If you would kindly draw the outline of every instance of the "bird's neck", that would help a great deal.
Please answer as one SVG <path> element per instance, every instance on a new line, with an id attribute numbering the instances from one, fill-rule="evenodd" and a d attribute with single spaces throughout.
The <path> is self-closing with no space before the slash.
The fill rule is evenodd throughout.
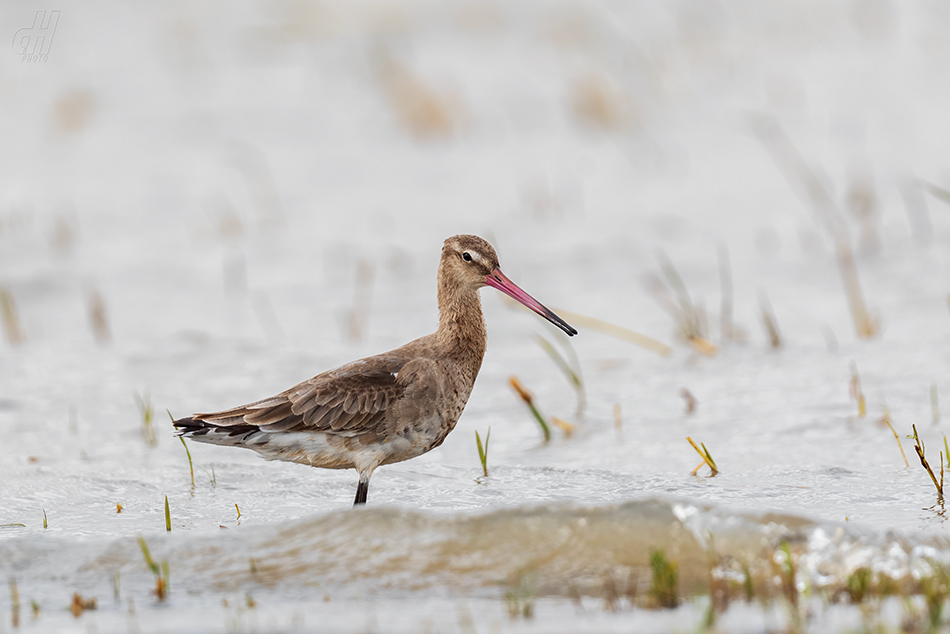
<path id="1" fill-rule="evenodd" d="M 478 290 L 467 287 L 453 286 L 440 279 L 438 289 L 439 319 L 438 338 L 446 353 L 472 364 L 476 374 L 480 366 L 486 347 L 487 333 L 481 306 Z"/>

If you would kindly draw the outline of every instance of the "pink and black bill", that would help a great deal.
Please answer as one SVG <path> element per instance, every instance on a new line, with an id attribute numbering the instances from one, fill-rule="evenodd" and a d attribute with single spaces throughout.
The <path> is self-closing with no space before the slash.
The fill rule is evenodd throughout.
<path id="1" fill-rule="evenodd" d="M 558 327 L 570 336 L 576 335 L 577 331 L 552 311 L 547 308 L 528 294 L 503 274 L 499 268 L 495 268 L 485 279 L 486 284 L 504 293 L 543 317 Z"/>

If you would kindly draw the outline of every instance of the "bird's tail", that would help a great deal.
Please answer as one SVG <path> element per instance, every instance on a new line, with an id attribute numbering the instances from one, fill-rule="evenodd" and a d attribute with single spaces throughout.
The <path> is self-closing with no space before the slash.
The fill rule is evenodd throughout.
<path id="1" fill-rule="evenodd" d="M 247 446 L 248 437 L 260 432 L 259 426 L 247 424 L 237 424 L 223 425 L 193 417 L 187 417 L 173 421 L 173 425 L 176 429 L 176 436 L 186 437 L 195 441 L 221 445 Z"/>

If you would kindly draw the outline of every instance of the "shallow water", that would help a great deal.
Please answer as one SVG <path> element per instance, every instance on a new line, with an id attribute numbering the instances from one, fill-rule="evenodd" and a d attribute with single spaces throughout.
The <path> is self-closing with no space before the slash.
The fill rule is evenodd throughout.
<path id="1" fill-rule="evenodd" d="M 938 465 L 947 414 L 934 423 L 931 390 L 945 401 L 948 390 L 950 230 L 946 204 L 917 185 L 918 178 L 946 186 L 947 14 L 935 6 L 876 3 L 730 3 L 704 9 L 692 6 L 522 3 L 515 7 L 429 3 L 224 6 L 125 9 L 95 2 L 63 9 L 48 63 L 30 64 L 0 53 L 0 140 L 0 224 L 0 284 L 13 298 L 25 342 L 0 341 L 0 525 L 0 574 L 17 582 L 23 631 L 671 631 L 697 628 L 706 614 L 702 596 L 670 612 L 607 605 L 608 587 L 642 595 L 649 583 L 648 552 L 659 547 L 679 563 L 683 593 L 706 593 L 710 551 L 723 559 L 722 575 L 739 575 L 743 559 L 768 567 L 783 540 L 792 546 L 801 588 L 835 587 L 862 565 L 898 578 L 925 575 L 928 559 L 950 561 L 944 509 L 906 436 L 916 424 L 932 464 Z M 491 341 L 479 379 L 458 428 L 431 454 L 375 472 L 368 508 L 351 511 L 356 475 L 264 461 L 247 451 L 193 444 L 194 487 L 184 449 L 165 418 L 257 400 L 351 359 L 393 348 L 435 328 L 434 274 L 442 239 L 466 231 L 492 240 L 507 274 L 544 304 L 628 327 L 674 346 L 666 358 L 584 327 L 571 341 L 490 289 L 482 292 Z M 695 302 L 706 308 L 716 355 L 703 356 L 685 344 L 651 290 L 664 253 L 674 263 Z M 864 296 L 882 328 L 874 339 L 855 336 L 827 220 L 839 221 L 852 242 Z M 818 208 L 751 130 L 763 112 L 778 122 L 832 199 Z M 451 125 L 417 138 L 384 69 L 407 68 L 442 107 Z M 723 631 L 772 631 L 789 623 L 782 607 L 734 603 L 718 622 Z M 556 429 L 548 445 L 506 381 L 518 375 L 545 413 L 577 424 L 570 439 Z M 862 626 L 859 610 L 816 600 L 807 629 L 839 632 Z M 534 339 L 540 333 L 580 360 L 587 407 Z M 719 251 L 725 248 L 730 262 L 734 320 L 743 342 L 722 337 Z M 159 604 L 137 542 L 139 534 L 171 571 L 169 601 Z M 0 34 L 31 25 L 36 6 L 22 1 L 0 8 Z M 102 296 L 110 341 L 97 345 L 90 319 L 92 291 Z M 784 345 L 774 351 L 761 324 L 761 296 L 774 310 Z M 699 461 L 686 436 L 709 447 L 721 473 L 689 475 Z M 98 597 L 99 609 L 75 619 L 66 610 L 73 592 Z M 136 394 L 152 405 L 157 446 L 145 444 Z M 482 477 L 473 435 L 491 428 L 488 478 Z M 533 601 L 533 619 L 510 618 L 506 596 Z M 852 362 L 859 372 L 868 414 L 849 396 Z M 348 339 L 354 307 L 365 314 L 361 338 Z M 13 603 L 0 601 L 0 633 L 12 627 Z M 881 618 L 896 625 L 904 607 L 888 602 Z M 696 412 L 685 413 L 684 387 L 696 397 Z M 164 532 L 164 496 L 168 496 L 173 531 Z M 910 466 L 882 417 L 888 411 Z"/>

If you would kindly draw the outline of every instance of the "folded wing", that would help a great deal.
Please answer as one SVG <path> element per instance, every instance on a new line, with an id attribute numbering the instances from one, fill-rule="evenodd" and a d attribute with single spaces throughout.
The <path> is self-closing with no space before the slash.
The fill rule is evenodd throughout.
<path id="1" fill-rule="evenodd" d="M 258 431 L 269 432 L 327 432 L 345 436 L 369 434 L 387 435 L 387 409 L 405 393 L 406 386 L 396 379 L 405 361 L 376 357 L 355 362 L 327 372 L 299 384 L 276 396 L 219 412 L 198 414 L 175 422 L 181 433 L 198 437 L 214 429 L 218 433 L 227 431 L 230 437 Z"/>

